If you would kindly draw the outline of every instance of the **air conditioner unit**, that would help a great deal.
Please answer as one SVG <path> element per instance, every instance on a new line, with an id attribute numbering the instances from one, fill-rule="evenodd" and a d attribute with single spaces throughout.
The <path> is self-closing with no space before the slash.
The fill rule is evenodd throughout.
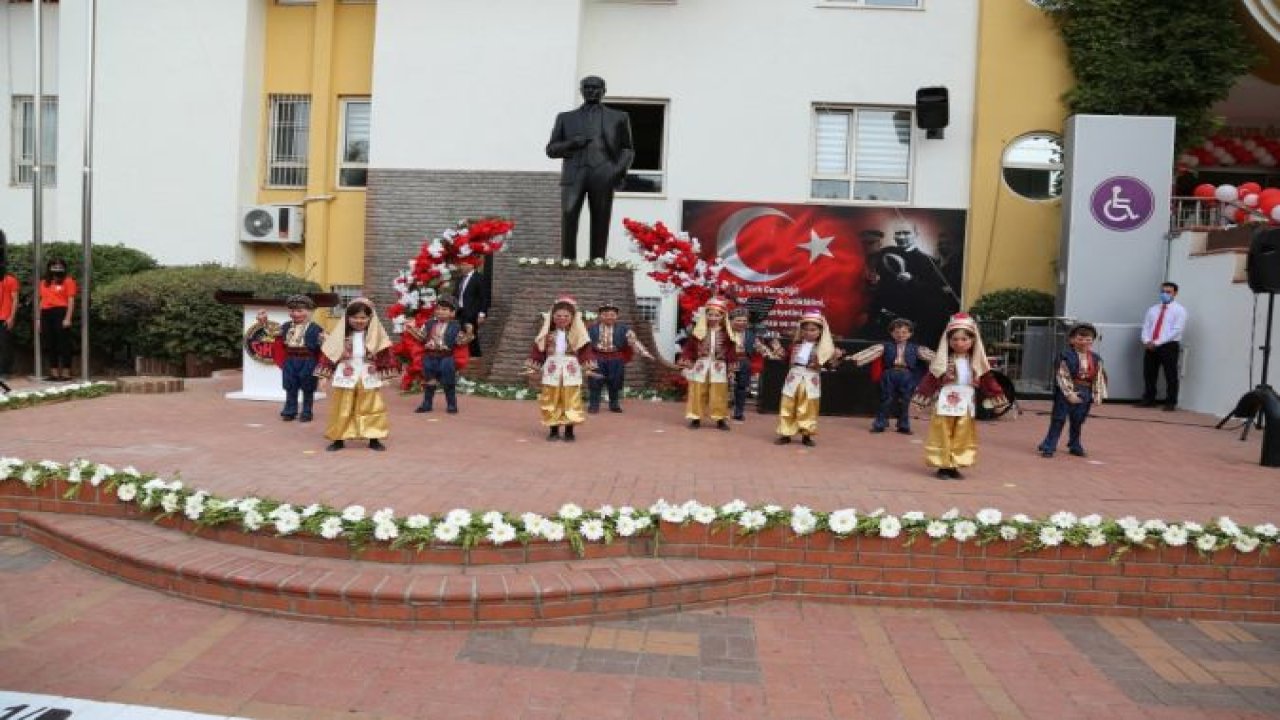
<path id="1" fill-rule="evenodd" d="M 293 205 L 260 205 L 242 207 L 240 218 L 240 241 L 248 243 L 298 244 L 303 243 L 303 210 L 301 206 Z"/>

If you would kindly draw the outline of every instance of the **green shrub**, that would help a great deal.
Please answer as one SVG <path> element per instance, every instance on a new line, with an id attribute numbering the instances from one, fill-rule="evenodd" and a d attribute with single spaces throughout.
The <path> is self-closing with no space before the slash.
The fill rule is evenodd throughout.
<path id="1" fill-rule="evenodd" d="M 33 253 L 31 244 L 7 246 L 8 271 L 19 280 L 21 289 L 19 310 L 15 322 L 15 342 L 17 353 L 31 350 L 32 312 L 39 297 L 32 279 L 33 269 Z M 93 245 L 91 258 L 93 270 L 90 293 L 96 296 L 98 288 L 121 278 L 158 267 L 157 261 L 145 252 L 120 245 L 100 245 Z M 105 362 L 126 352 L 128 337 L 117 332 L 91 309 L 91 353 Z M 52 242 L 42 244 L 43 263 L 54 257 L 65 259 L 69 273 L 83 287 L 82 247 L 78 243 Z M 79 300 L 74 314 L 79 324 Z"/>
<path id="2" fill-rule="evenodd" d="M 1024 288 L 1011 288 L 990 292 L 980 297 L 971 305 L 970 313 L 984 321 L 1003 321 L 1013 316 L 1038 317 L 1053 317 L 1055 313 L 1055 296 L 1042 291 Z"/>
<path id="3" fill-rule="evenodd" d="M 242 311 L 239 306 L 217 303 L 213 294 L 220 289 L 248 290 L 258 297 L 282 297 L 289 294 L 320 291 L 318 284 L 281 273 L 266 273 L 211 264 L 198 266 L 161 268 L 122 278 L 100 289 L 93 299 L 94 311 L 119 332 L 129 337 L 134 354 L 167 361 L 182 362 L 189 353 L 202 361 L 231 360 L 241 355 Z"/>

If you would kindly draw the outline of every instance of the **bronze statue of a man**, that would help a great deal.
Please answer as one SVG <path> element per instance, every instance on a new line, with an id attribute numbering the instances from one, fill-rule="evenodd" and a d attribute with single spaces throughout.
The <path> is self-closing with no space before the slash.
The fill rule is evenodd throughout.
<path id="1" fill-rule="evenodd" d="M 601 102 L 606 90 L 605 81 L 596 75 L 583 78 L 580 88 L 584 103 L 576 109 L 558 114 L 546 152 L 549 158 L 563 158 L 560 184 L 562 193 L 562 257 L 575 260 L 579 219 L 585 198 L 588 203 L 591 216 L 590 227 L 590 258 L 606 257 L 611 209 L 615 189 L 621 188 L 634 156 L 628 113 L 605 107 Z"/>

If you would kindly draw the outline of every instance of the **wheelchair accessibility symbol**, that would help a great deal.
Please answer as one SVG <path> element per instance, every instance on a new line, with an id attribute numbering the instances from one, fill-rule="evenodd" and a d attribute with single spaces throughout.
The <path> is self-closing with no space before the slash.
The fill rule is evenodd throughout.
<path id="1" fill-rule="evenodd" d="M 1154 204 L 1154 195 L 1148 186 L 1139 179 L 1127 176 L 1115 176 L 1105 180 L 1096 187 L 1091 196 L 1091 211 L 1094 218 L 1098 223 L 1111 230 L 1122 232 L 1134 230 L 1145 224 L 1153 216 Z"/>

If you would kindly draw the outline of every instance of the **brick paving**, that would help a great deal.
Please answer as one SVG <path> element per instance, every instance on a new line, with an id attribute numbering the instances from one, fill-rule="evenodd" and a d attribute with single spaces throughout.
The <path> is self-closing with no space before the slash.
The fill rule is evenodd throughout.
<path id="1" fill-rule="evenodd" d="M 1057 617 L 1014 613 L 877 608 L 774 601 L 627 621 L 555 628 L 417 632 L 274 619 L 186 601 L 124 584 L 76 566 L 18 538 L 0 538 L 0 688 L 248 718 L 386 720 L 417 718 L 563 719 L 588 718 L 958 718 L 1264 718 L 1280 716 L 1280 627 L 1240 623 L 1181 623 L 1130 619 Z"/>

